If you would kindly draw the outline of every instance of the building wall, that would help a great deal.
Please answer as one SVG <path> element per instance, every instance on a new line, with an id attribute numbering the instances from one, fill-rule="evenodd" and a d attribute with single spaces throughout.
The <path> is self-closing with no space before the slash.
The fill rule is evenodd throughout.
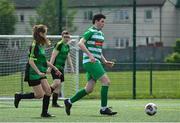
<path id="1" fill-rule="evenodd" d="M 95 14 L 100 12 L 106 15 L 107 19 L 106 20 L 106 24 L 103 30 L 106 39 L 105 46 L 107 48 L 115 48 L 117 44 L 116 43 L 116 38 L 121 39 L 123 38 L 128 40 L 129 41 L 128 46 L 132 46 L 133 44 L 132 38 L 133 34 L 133 8 L 131 7 L 122 7 L 116 8 L 108 7 L 104 8 L 97 7 L 93 8 L 76 8 L 77 13 L 75 17 L 73 24 L 77 27 L 77 31 L 72 34 L 75 35 L 82 35 L 85 30 L 92 25 L 91 21 L 84 20 L 84 12 L 87 11 L 92 11 L 94 15 Z M 137 46 L 140 45 L 147 45 L 147 41 L 148 39 L 148 43 L 152 43 L 159 42 L 160 40 L 160 7 L 152 6 L 144 6 L 140 7 L 137 7 L 137 42 Z M 175 8 L 173 4 L 168 1 L 167 1 L 162 8 L 162 41 L 164 46 L 173 46 L 175 43 L 175 39 L 180 36 L 180 10 Z M 21 35 L 30 34 L 31 34 L 31 30 L 32 28 L 30 25 L 30 17 L 32 17 L 36 16 L 36 12 L 35 9 L 18 9 L 20 8 L 16 9 L 16 13 L 18 18 L 18 22 L 16 25 L 16 29 L 15 34 Z M 115 13 L 121 10 L 127 10 L 129 13 L 129 17 L 128 21 L 122 22 L 115 22 L 116 18 Z M 152 10 L 152 17 L 153 17 L 152 21 L 146 21 L 145 18 L 145 11 L 147 10 Z M 20 22 L 20 14 L 24 15 L 24 22 Z M 75 8 L 69 8 L 69 10 L 74 10 Z M 171 0 L 175 3 L 176 0 Z"/>
<path id="2" fill-rule="evenodd" d="M 180 8 L 179 8 L 176 10 L 177 14 L 177 30 L 176 37 L 179 38 L 180 38 Z"/>
<path id="3" fill-rule="evenodd" d="M 18 35 L 22 35 L 31 34 L 32 32 L 31 33 L 32 29 L 32 26 L 30 24 L 30 17 L 34 17 L 36 16 L 36 12 L 35 9 L 16 9 L 17 20 L 17 24 L 15 26 L 16 29 L 15 34 Z M 24 22 L 23 20 L 21 16 L 24 16 Z"/>
<path id="4" fill-rule="evenodd" d="M 105 45 L 105 47 L 112 48 L 116 47 L 115 37 L 116 38 L 127 38 L 129 41 L 129 46 L 131 46 L 133 45 L 132 41 L 133 29 L 133 8 L 131 7 L 123 7 L 119 8 L 80 8 L 76 9 L 77 13 L 74 21 L 77 28 L 77 32 L 76 30 L 75 34 L 80 35 L 82 35 L 85 30 L 92 24 L 91 21 L 84 21 L 84 12 L 87 11 L 92 11 L 93 13 L 94 14 L 102 12 L 102 13 L 106 15 L 107 19 L 106 20 L 106 24 L 104 28 L 103 27 L 103 31 L 105 35 L 106 40 Z M 160 37 L 159 39 L 160 33 L 160 25 L 159 27 L 160 22 L 159 19 L 160 21 L 159 15 L 160 17 L 160 8 L 158 7 L 138 7 L 137 10 L 137 45 L 146 45 L 146 39 L 147 37 L 152 40 L 152 43 L 160 41 Z M 115 13 L 121 10 L 127 10 L 129 15 L 129 19 L 126 21 L 116 22 L 115 23 L 116 19 Z M 145 10 L 152 10 L 152 14 L 153 18 L 152 21 L 146 21 L 144 15 L 145 17 Z"/>
<path id="5" fill-rule="evenodd" d="M 168 1 L 167 1 L 162 8 L 162 41 L 164 44 L 164 46 L 174 46 L 176 38 L 176 32 L 178 32 L 177 29 L 178 31 L 177 21 L 178 23 L 177 11 L 174 5 L 172 4 L 175 3 L 176 2 L 172 1 L 173 3 L 172 3 Z"/>
<path id="6" fill-rule="evenodd" d="M 137 23 L 137 46 L 140 45 L 147 45 L 147 40 L 149 44 L 154 44 L 155 42 L 159 42 L 160 40 L 160 7 L 138 7 L 137 9 L 137 13 L 136 17 Z M 148 10 L 152 11 L 152 19 L 148 20 L 149 19 L 145 19 L 145 11 L 149 11 Z"/>

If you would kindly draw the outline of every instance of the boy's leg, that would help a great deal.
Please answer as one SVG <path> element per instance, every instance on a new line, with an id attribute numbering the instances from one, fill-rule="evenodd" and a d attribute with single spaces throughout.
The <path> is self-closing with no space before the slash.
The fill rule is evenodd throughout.
<path id="1" fill-rule="evenodd" d="M 85 88 L 82 89 L 77 92 L 74 96 L 69 99 L 66 99 L 64 102 L 66 110 L 67 115 L 70 115 L 70 111 L 72 104 L 73 103 L 79 100 L 85 96 L 89 93 L 91 93 L 93 90 L 95 83 L 96 82 L 92 79 L 90 80 L 89 80 L 85 87 Z"/>
<path id="2" fill-rule="evenodd" d="M 100 114 L 109 115 L 113 115 L 117 114 L 117 112 L 113 112 L 108 106 L 107 108 L 108 94 L 108 90 L 110 82 L 110 81 L 107 75 L 105 74 L 100 78 L 101 84 L 102 82 L 101 93 L 101 105 Z"/>
<path id="3" fill-rule="evenodd" d="M 75 95 L 70 98 L 70 103 L 73 103 L 79 100 L 86 95 L 87 95 L 87 93 L 85 89 L 83 88 L 84 89 L 80 89 Z"/>
<path id="4" fill-rule="evenodd" d="M 52 107 L 61 107 L 59 108 L 64 107 L 62 106 L 57 103 L 59 95 L 59 94 L 61 87 L 61 80 L 59 79 L 55 79 L 52 85 L 51 84 L 51 88 L 55 88 L 52 93 Z"/>
<path id="5" fill-rule="evenodd" d="M 74 96 L 69 99 L 64 100 L 66 114 L 69 115 L 70 115 L 70 110 L 72 106 L 72 102 L 73 103 L 79 100 L 86 95 L 87 95 L 87 93 L 85 89 L 80 89 Z"/>
<path id="6" fill-rule="evenodd" d="M 102 108 L 106 108 L 107 106 L 108 92 L 108 90 L 109 86 L 104 86 L 104 84 L 101 88 L 101 106 Z"/>
<path id="7" fill-rule="evenodd" d="M 53 70 L 51 70 L 51 74 L 53 79 L 53 83 L 51 84 L 51 88 L 55 88 L 54 89 L 52 92 L 52 107 L 59 107 L 60 108 L 65 106 L 61 105 L 60 105 L 57 103 L 59 95 L 61 88 L 61 84 L 64 80 L 64 71 L 60 70 L 61 74 L 62 72 L 61 76 L 56 75 L 56 72 Z"/>
<path id="8" fill-rule="evenodd" d="M 106 108 L 107 106 L 108 94 L 108 90 L 110 82 L 110 81 L 107 75 L 105 74 L 100 78 L 101 84 L 102 82 L 101 93 L 101 106 L 102 108 Z"/>

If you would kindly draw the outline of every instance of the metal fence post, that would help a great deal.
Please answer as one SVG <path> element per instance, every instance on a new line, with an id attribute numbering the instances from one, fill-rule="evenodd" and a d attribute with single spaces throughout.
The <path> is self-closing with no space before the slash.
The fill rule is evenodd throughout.
<path id="1" fill-rule="evenodd" d="M 150 62 L 150 95 L 151 97 L 153 93 L 152 90 L 153 83 L 152 80 L 152 71 L 153 59 L 151 57 Z"/>
<path id="2" fill-rule="evenodd" d="M 132 90 L 133 92 L 133 99 L 136 99 L 136 0 L 133 0 L 133 84 L 132 82 L 133 86 Z"/>

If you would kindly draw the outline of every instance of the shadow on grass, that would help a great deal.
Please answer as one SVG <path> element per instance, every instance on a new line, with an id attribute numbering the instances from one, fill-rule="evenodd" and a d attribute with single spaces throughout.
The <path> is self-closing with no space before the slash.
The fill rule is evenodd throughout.
<path id="1" fill-rule="evenodd" d="M 100 115 L 96 114 L 98 115 L 87 115 L 90 117 L 118 117 L 118 113 L 117 115 L 110 115 L 112 116 L 108 115 L 102 115 L 98 114 Z"/>

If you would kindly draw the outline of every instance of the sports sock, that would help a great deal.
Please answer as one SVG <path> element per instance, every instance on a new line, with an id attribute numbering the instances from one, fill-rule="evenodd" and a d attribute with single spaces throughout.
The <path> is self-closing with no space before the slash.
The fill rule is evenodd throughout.
<path id="1" fill-rule="evenodd" d="M 52 100 L 52 104 L 56 104 L 58 99 L 58 94 L 57 93 L 53 93 L 53 94 L 52 98 L 53 96 Z"/>
<path id="2" fill-rule="evenodd" d="M 108 107 L 101 107 L 102 111 L 106 111 L 104 110 Z"/>
<path id="3" fill-rule="evenodd" d="M 73 103 L 77 101 L 86 95 L 87 95 L 87 93 L 85 89 L 82 89 L 78 91 L 74 96 L 70 98 L 71 103 Z"/>
<path id="4" fill-rule="evenodd" d="M 107 105 L 108 91 L 109 86 L 102 86 L 101 89 L 101 107 L 106 107 Z"/>
<path id="5" fill-rule="evenodd" d="M 50 99 L 50 96 L 44 95 L 43 99 L 42 110 L 42 114 L 47 113 L 48 112 L 48 108 Z"/>
<path id="6" fill-rule="evenodd" d="M 26 93 L 24 94 L 20 94 L 21 99 L 31 99 L 35 98 L 34 93 Z"/>

